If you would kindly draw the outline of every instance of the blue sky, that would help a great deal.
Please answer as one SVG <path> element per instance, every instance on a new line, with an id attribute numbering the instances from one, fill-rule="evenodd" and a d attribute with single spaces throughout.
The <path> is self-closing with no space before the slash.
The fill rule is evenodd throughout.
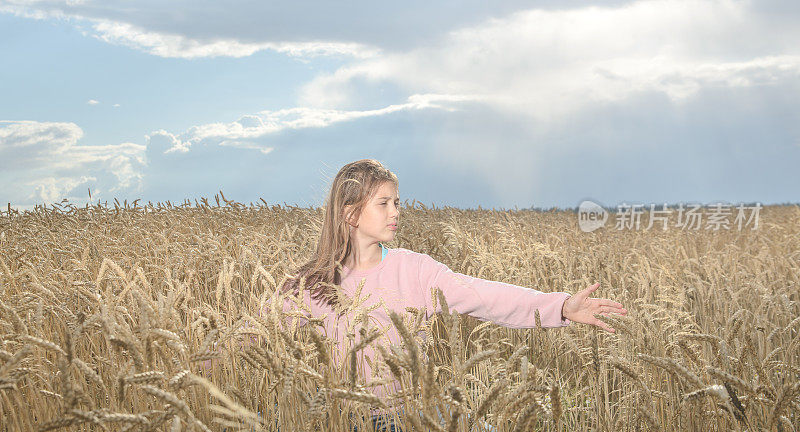
<path id="1" fill-rule="evenodd" d="M 67 198 L 78 205 L 87 202 L 90 187 L 94 201 L 120 199 L 151 201 L 211 198 L 220 189 L 237 201 L 321 206 L 332 178 L 343 164 L 362 158 L 377 158 L 400 177 L 400 198 L 467 208 L 574 207 L 587 198 L 611 207 L 623 203 L 800 202 L 800 5 L 790 1 L 621 1 L 601 3 L 576 1 L 391 3 L 353 2 L 332 7 L 330 2 L 277 3 L 249 2 L 131 2 L 83 0 L 0 0 L 0 201 L 22 209 Z"/>

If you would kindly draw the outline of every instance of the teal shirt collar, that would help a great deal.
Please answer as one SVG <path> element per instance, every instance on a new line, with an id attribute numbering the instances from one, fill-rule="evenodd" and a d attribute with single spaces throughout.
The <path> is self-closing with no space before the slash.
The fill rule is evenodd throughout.
<path id="1" fill-rule="evenodd" d="M 388 252 L 388 248 L 386 248 L 381 242 L 380 245 L 382 250 L 382 254 L 381 261 L 384 259 Z"/>

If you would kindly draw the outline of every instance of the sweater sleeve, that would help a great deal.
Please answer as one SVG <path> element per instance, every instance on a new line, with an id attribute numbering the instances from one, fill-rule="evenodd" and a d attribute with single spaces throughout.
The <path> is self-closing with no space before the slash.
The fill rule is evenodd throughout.
<path id="1" fill-rule="evenodd" d="M 572 295 L 562 292 L 545 293 L 532 289 L 501 282 L 482 279 L 454 272 L 445 265 L 426 254 L 421 254 L 419 273 L 421 292 L 428 311 L 435 313 L 441 312 L 441 305 L 437 303 L 434 311 L 433 306 L 434 288 L 438 287 L 442 292 L 448 304 L 449 309 L 472 316 L 483 321 L 490 321 L 509 328 L 536 328 L 534 311 L 538 309 L 542 327 L 567 327 L 572 321 L 562 317 L 561 313 L 564 302 Z"/>

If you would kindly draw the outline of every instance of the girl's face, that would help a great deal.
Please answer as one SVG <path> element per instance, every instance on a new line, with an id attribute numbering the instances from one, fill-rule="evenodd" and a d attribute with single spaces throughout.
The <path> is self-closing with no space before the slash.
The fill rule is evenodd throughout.
<path id="1" fill-rule="evenodd" d="M 399 217 L 399 199 L 397 189 L 393 183 L 389 182 L 384 182 L 378 189 L 374 196 L 369 200 L 363 209 L 357 222 L 356 223 L 357 227 L 351 226 L 351 236 L 355 235 L 364 240 L 370 241 L 371 240 L 388 242 L 394 239 Z"/>

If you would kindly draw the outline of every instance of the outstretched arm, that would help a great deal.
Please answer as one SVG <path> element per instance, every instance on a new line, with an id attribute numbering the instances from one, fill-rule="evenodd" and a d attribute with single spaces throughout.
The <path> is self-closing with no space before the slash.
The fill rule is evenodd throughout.
<path id="1" fill-rule="evenodd" d="M 568 316 L 562 314 L 565 302 L 571 297 L 569 293 L 559 292 L 545 293 L 536 290 L 502 282 L 486 280 L 454 272 L 446 266 L 426 254 L 421 254 L 420 277 L 421 295 L 425 298 L 427 309 L 436 312 L 442 311 L 438 304 L 434 311 L 430 290 L 437 287 L 442 291 L 450 309 L 483 320 L 490 321 L 503 326 L 513 328 L 535 328 L 535 310 L 539 310 L 542 327 L 559 327 L 568 326 L 571 322 Z"/>

